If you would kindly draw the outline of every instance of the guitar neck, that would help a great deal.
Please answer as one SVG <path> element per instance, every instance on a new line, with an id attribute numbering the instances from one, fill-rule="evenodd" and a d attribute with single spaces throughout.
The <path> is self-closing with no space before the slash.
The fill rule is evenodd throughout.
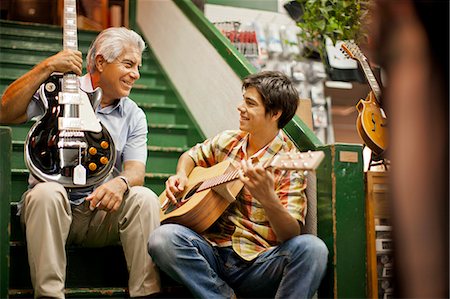
<path id="1" fill-rule="evenodd" d="M 218 186 L 222 184 L 227 183 L 239 178 L 239 169 L 235 169 L 235 170 L 228 172 L 225 173 L 221 175 L 213 177 L 204 181 L 198 189 L 198 192 Z"/>
<path id="2" fill-rule="evenodd" d="M 359 60 L 362 68 L 369 84 L 373 92 L 378 103 L 379 104 L 380 104 L 381 98 L 381 89 L 379 86 L 375 76 L 374 75 L 366 58 L 364 58 Z"/>
<path id="3" fill-rule="evenodd" d="M 274 156 L 268 160 L 264 162 L 261 166 L 266 169 L 271 168 L 282 170 L 295 170 L 312 171 L 316 169 L 324 157 L 324 153 L 321 151 L 309 151 L 305 153 L 294 153 L 290 152 Z M 214 177 L 210 178 L 206 180 L 199 186 L 198 191 L 202 191 L 222 184 L 227 183 L 239 178 L 240 169 L 235 169 L 230 171 Z"/>
<path id="4" fill-rule="evenodd" d="M 77 25 L 76 4 L 76 0 L 64 0 L 64 6 L 63 39 L 63 49 L 78 50 L 77 33 Z"/>
<path id="5" fill-rule="evenodd" d="M 76 0 L 64 0 L 63 28 L 63 48 L 66 49 L 74 50 L 74 51 L 78 50 L 77 25 Z M 76 75 L 68 73 L 69 74 L 64 74 L 62 86 L 62 91 L 65 92 L 74 93 L 78 92 L 78 80 Z"/>

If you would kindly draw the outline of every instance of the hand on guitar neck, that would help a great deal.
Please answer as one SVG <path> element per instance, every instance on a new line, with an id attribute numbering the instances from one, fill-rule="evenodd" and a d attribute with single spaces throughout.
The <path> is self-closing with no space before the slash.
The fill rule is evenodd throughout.
<path id="1" fill-rule="evenodd" d="M 178 223 L 191 228 L 198 232 L 202 232 L 215 222 L 235 198 L 248 180 L 243 174 L 249 174 L 252 176 L 260 176 L 262 171 L 266 168 L 270 167 L 285 170 L 312 170 L 316 169 L 324 157 L 324 153 L 320 151 L 315 152 L 299 153 L 289 153 L 276 155 L 273 159 L 265 163 L 263 167 L 252 167 L 250 172 L 248 162 L 245 162 L 245 166 L 242 170 L 233 166 L 230 161 L 225 160 L 208 168 L 200 167 L 193 167 L 194 164 L 191 158 L 184 153 L 180 160 L 187 163 L 187 168 L 180 168 L 177 175 L 170 177 L 166 183 L 166 190 L 160 195 L 161 211 L 160 215 L 161 223 Z M 255 198 L 259 195 L 261 190 L 254 191 Z M 192 165 L 192 172 L 187 171 L 183 173 L 184 169 L 188 170 Z M 261 185 L 256 185 L 251 189 L 255 190 Z M 189 172 L 188 178 L 183 174 Z M 273 183 L 270 188 L 273 192 Z"/>

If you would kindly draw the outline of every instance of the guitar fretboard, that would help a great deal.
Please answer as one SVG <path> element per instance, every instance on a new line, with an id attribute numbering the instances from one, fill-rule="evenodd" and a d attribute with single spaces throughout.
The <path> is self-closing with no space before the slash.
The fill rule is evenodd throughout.
<path id="1" fill-rule="evenodd" d="M 77 33 L 77 23 L 76 4 L 76 0 L 64 0 L 63 30 L 63 49 L 78 50 Z M 62 91 L 65 93 L 78 93 L 79 87 L 79 83 L 77 75 L 71 73 L 67 73 L 63 75 L 62 86 Z M 65 112 L 65 117 L 79 117 L 79 105 L 70 105 Z"/>
<path id="2" fill-rule="evenodd" d="M 230 182 L 238 178 L 239 178 L 239 169 L 236 169 L 236 170 L 225 173 L 222 175 L 216 176 L 212 178 L 205 180 L 198 189 L 197 192 L 198 192 L 217 186 L 225 183 Z"/>
<path id="3" fill-rule="evenodd" d="M 360 59 L 359 60 L 362 68 L 364 72 L 368 82 L 375 95 L 375 97 L 379 104 L 380 104 L 381 98 L 381 90 L 375 77 L 366 58 L 365 57 Z"/>
<path id="4" fill-rule="evenodd" d="M 77 27 L 76 4 L 76 0 L 64 0 L 64 12 L 63 35 L 63 45 L 64 49 L 78 50 L 77 35 Z"/>

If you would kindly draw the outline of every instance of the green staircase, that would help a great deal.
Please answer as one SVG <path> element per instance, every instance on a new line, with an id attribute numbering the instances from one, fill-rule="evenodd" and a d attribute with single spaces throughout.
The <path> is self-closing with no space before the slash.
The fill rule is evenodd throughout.
<path id="1" fill-rule="evenodd" d="M 155 58 L 151 50 L 148 46 L 143 55 L 143 65 L 140 71 L 141 77 L 136 83 L 130 96 L 145 112 L 149 126 L 148 147 L 148 157 L 146 171 L 145 185 L 158 194 L 163 191 L 165 180 L 174 172 L 178 158 L 187 148 L 204 139 L 201 132 L 185 110 L 176 91 Z M 127 295 L 126 291 L 127 273 L 121 247 L 113 247 L 104 249 L 91 249 L 67 248 L 68 264 L 66 291 L 68 297 L 122 297 Z M 62 49 L 62 27 L 37 24 L 15 22 L 0 20 L 0 94 L 13 81 L 45 58 L 56 53 Z M 11 173 L 10 195 L 11 207 L 10 243 L 9 296 L 14 297 L 30 297 L 31 290 L 24 238 L 16 212 L 16 206 L 27 186 L 28 171 L 24 162 L 23 148 L 26 135 L 32 123 L 10 126 L 12 130 Z M 79 48 L 85 57 L 90 44 L 98 33 L 93 31 L 79 31 Z M 190 295 L 183 290 L 179 291 L 176 286 L 172 286 L 170 280 L 165 278 L 167 282 L 164 287 L 167 292 L 174 292 L 171 296 L 175 296 L 178 290 L 181 297 Z M 107 260 L 120 261 L 111 267 Z M 8 242 L 2 230 L 1 242 Z M 7 276 L 3 275 L 0 279 L 4 286 Z M 2 209 L 2 218 L 9 216 Z"/>

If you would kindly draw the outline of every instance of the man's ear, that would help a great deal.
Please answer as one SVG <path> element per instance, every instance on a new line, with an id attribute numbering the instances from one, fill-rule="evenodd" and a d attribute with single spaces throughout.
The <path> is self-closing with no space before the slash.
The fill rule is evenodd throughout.
<path id="1" fill-rule="evenodd" d="M 275 120 L 279 120 L 279 119 L 281 116 L 282 115 L 282 111 L 280 110 L 276 110 L 278 111 L 272 111 L 272 119 Z"/>
<path id="2" fill-rule="evenodd" d="M 102 55 L 97 55 L 95 58 L 95 64 L 97 71 L 102 72 L 104 68 L 104 66 L 106 62 L 106 61 L 103 57 Z"/>

